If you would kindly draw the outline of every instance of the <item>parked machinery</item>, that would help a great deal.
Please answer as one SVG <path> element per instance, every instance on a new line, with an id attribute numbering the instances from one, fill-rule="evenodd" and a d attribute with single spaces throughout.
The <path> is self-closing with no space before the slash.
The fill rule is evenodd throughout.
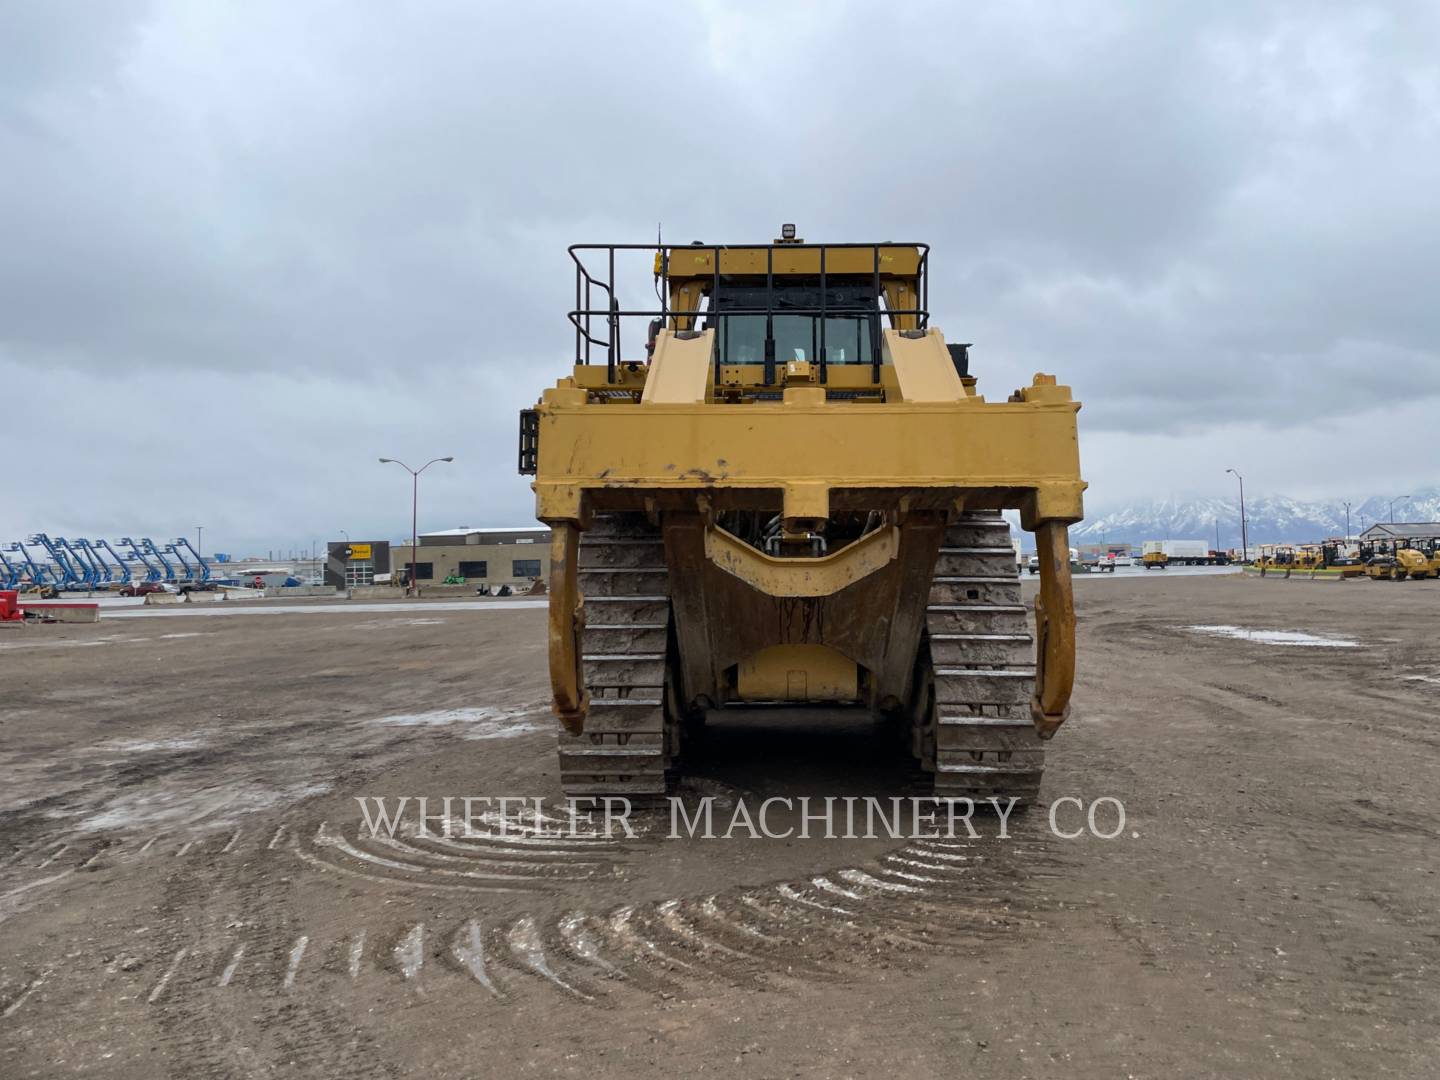
<path id="1" fill-rule="evenodd" d="M 1400 577 L 1415 580 L 1423 580 L 1432 576 L 1431 560 L 1422 552 L 1410 547 L 1401 547 L 1394 550 L 1393 557 Z"/>
<path id="2" fill-rule="evenodd" d="M 78 590 L 88 588 L 88 571 L 81 568 L 61 537 L 58 542 L 41 532 L 29 538 L 26 543 L 37 545 L 45 549 L 49 566 L 54 566 L 50 581 L 57 590 Z"/>
<path id="3" fill-rule="evenodd" d="M 7 590 L 14 590 L 19 586 L 24 572 L 18 562 L 12 562 L 6 555 L 7 549 L 0 548 L 0 589 Z"/>
<path id="4" fill-rule="evenodd" d="M 177 579 L 174 567 L 164 556 L 165 550 L 169 550 L 173 552 L 173 548 L 162 549 L 157 546 L 151 538 L 141 538 L 141 547 L 150 557 L 154 559 L 161 569 L 162 575 L 162 580 L 168 583 L 174 583 Z"/>
<path id="5" fill-rule="evenodd" d="M 997 403 L 977 395 L 966 344 L 951 344 L 927 321 L 927 245 L 902 243 L 806 245 L 788 227 L 775 244 L 660 248 L 653 263 L 660 310 L 624 310 L 616 297 L 615 257 L 646 245 L 573 246 L 576 269 L 576 365 L 521 418 L 520 469 L 534 477 L 538 517 L 552 527 L 549 644 L 562 785 L 572 795 L 660 796 L 680 766 L 684 740 L 709 710 L 760 702 L 864 707 L 900 732 L 942 796 L 1032 800 L 1040 787 L 1044 743 L 1067 717 L 1076 649 L 1067 527 L 1083 517 L 1076 414 L 1070 390 L 1046 374 Z M 1035 639 L 1027 632 L 1006 508 L 1019 509 L 1023 528 L 1033 530 L 1041 562 Z M 643 357 L 620 352 L 622 319 L 651 318 Z"/>
<path id="6" fill-rule="evenodd" d="M 23 542 L 17 541 L 10 544 L 9 551 L 18 554 L 24 563 L 19 587 L 53 591 L 57 580 L 48 563 L 43 565 L 36 562 Z"/>
<path id="7" fill-rule="evenodd" d="M 97 587 L 102 579 L 102 572 L 87 555 L 84 548 L 84 541 L 70 541 L 63 537 L 56 537 L 53 541 L 58 550 L 64 551 L 79 577 L 76 589 L 91 590 Z"/>
<path id="8" fill-rule="evenodd" d="M 109 581 L 121 587 L 130 583 L 132 575 L 130 567 L 126 562 L 105 539 L 100 539 L 93 542 L 97 557 L 103 562 L 102 552 L 107 552 L 114 561 L 115 565 L 115 570 L 109 574 Z"/>
<path id="9" fill-rule="evenodd" d="M 1397 561 L 1391 555 L 1381 555 L 1377 554 L 1366 559 L 1364 566 L 1364 576 L 1372 580 L 1399 580 L 1404 576 L 1398 567 Z"/>
<path id="10" fill-rule="evenodd" d="M 1165 539 L 1152 541 L 1144 541 L 1142 545 L 1142 564 L 1147 568 L 1165 568 L 1169 566 L 1194 566 L 1215 564 L 1218 554 L 1210 549 L 1205 540 L 1181 539 Z"/>
<path id="11" fill-rule="evenodd" d="M 198 586 L 207 584 L 212 576 L 211 566 L 184 537 L 161 547 L 148 537 L 137 541 L 125 536 L 116 542 L 128 554 L 122 554 L 106 540 L 70 539 L 38 533 L 21 542 L 17 540 L 4 549 L 4 553 L 19 558 L 0 557 L 0 587 L 37 586 L 70 591 L 100 589 L 129 585 L 132 578 L 132 565 L 149 582 L 164 581 L 183 585 Z M 38 560 L 32 556 L 26 545 L 43 548 L 44 555 Z"/>
<path id="12" fill-rule="evenodd" d="M 98 554 L 93 544 L 88 539 L 80 538 L 70 542 L 70 546 L 79 558 L 85 562 L 89 569 L 92 587 L 107 587 L 114 579 L 110 568 Z"/>
<path id="13" fill-rule="evenodd" d="M 1421 550 L 1407 546 L 1392 545 L 1383 542 L 1378 544 L 1366 544 L 1361 547 L 1365 576 L 1373 580 L 1422 580 L 1438 575 L 1434 558 Z"/>
<path id="14" fill-rule="evenodd" d="M 186 571 L 186 578 L 190 581 L 201 584 L 208 582 L 211 576 L 211 570 L 209 564 L 184 536 L 175 539 L 165 550 L 173 552 Z M 187 561 L 183 553 L 188 551 L 193 561 Z"/>
<path id="15" fill-rule="evenodd" d="M 117 542 L 124 547 L 128 547 L 130 551 L 130 559 L 138 563 L 145 568 L 145 580 L 151 582 L 163 580 L 165 575 L 160 566 L 152 561 L 146 553 L 146 545 L 154 546 L 147 540 L 139 544 L 133 539 L 127 536 L 122 538 Z"/>
<path id="16" fill-rule="evenodd" d="M 1297 548 L 1287 546 L 1275 548 L 1271 553 L 1260 556 L 1255 565 L 1264 571 L 1279 570 L 1297 571 L 1319 569 L 1327 565 L 1323 547 L 1308 545 Z"/>

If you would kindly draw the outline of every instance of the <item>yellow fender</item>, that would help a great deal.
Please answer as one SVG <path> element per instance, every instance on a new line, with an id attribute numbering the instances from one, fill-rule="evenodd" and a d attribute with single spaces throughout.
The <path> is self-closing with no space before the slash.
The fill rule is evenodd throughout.
<path id="1" fill-rule="evenodd" d="M 590 696 L 584 682 L 580 643 L 584 625 L 583 604 L 578 585 L 579 528 L 575 522 L 563 522 L 552 525 L 548 618 L 549 664 L 553 698 L 553 710 L 567 732 L 574 735 L 582 734 Z"/>

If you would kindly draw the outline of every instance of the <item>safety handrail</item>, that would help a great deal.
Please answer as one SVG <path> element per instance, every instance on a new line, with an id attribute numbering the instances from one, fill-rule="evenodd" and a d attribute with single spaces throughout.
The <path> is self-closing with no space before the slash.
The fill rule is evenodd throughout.
<path id="1" fill-rule="evenodd" d="M 893 326 L 900 317 L 914 317 L 917 329 L 928 328 L 928 244 L 886 241 L 881 243 L 808 243 L 659 245 L 655 244 L 575 244 L 566 249 L 576 267 L 575 307 L 566 315 L 576 331 L 575 363 L 590 365 L 596 348 L 605 349 L 608 376 L 613 380 L 618 362 L 622 361 L 620 346 L 620 320 L 624 318 L 659 318 L 663 324 L 672 318 L 699 318 L 701 310 L 675 311 L 669 303 L 670 258 L 673 251 L 708 252 L 711 256 L 710 307 L 702 314 L 717 325 L 731 317 L 766 316 L 765 384 L 774 382 L 773 321 L 775 314 L 815 317 L 820 320 L 818 357 L 821 382 L 826 380 L 825 318 L 839 313 L 868 316 L 870 324 L 872 379 L 880 382 L 880 317 L 889 316 Z M 872 253 L 870 274 L 875 301 L 874 308 L 836 308 L 828 305 L 827 251 L 867 250 Z M 763 307 L 717 309 L 722 290 L 721 254 L 728 251 L 766 252 L 766 302 Z M 621 308 L 615 293 L 615 255 L 617 251 L 655 251 L 659 257 L 660 308 Z M 774 257 L 776 252 L 819 251 L 819 304 L 776 307 L 774 299 Z M 918 305 L 908 308 L 882 308 L 880 252 L 893 249 L 916 251 Z M 602 278 L 587 265 L 585 254 L 605 253 L 606 275 Z M 598 336 L 593 323 L 596 318 L 604 319 L 605 337 Z M 592 299 L 598 290 L 606 306 L 595 307 Z"/>

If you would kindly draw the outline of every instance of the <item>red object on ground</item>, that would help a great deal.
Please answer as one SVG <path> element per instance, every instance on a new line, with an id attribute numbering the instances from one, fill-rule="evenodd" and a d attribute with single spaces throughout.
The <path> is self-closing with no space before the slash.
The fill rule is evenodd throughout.
<path id="1" fill-rule="evenodd" d="M 24 618 L 18 604 L 18 590 L 0 590 L 0 622 L 22 622 Z"/>

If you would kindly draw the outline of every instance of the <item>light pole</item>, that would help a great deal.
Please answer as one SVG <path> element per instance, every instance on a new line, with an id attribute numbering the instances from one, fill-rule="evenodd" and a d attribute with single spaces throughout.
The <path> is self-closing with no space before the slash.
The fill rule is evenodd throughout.
<path id="1" fill-rule="evenodd" d="M 1348 546 L 1351 534 L 1350 521 L 1351 501 L 1345 501 L 1344 504 L 1346 515 L 1345 540 Z"/>
<path id="2" fill-rule="evenodd" d="M 197 556 L 203 557 L 203 525 L 197 525 Z"/>
<path id="3" fill-rule="evenodd" d="M 1238 471 L 1232 468 L 1227 468 L 1226 472 L 1235 475 L 1239 481 L 1240 511 L 1242 534 L 1242 565 L 1248 564 L 1248 536 L 1245 513 L 1243 477 Z"/>
<path id="4" fill-rule="evenodd" d="M 1389 517 L 1391 525 L 1395 523 L 1394 508 L 1396 503 L 1410 499 L 1411 495 L 1401 495 L 1393 498 L 1389 500 Z"/>
<path id="5" fill-rule="evenodd" d="M 436 462 L 453 462 L 453 456 L 446 456 L 431 460 L 417 470 L 410 467 L 398 459 L 380 458 L 380 463 L 394 463 L 399 465 L 412 475 L 412 544 L 410 562 L 409 588 L 418 597 L 418 581 L 416 577 L 416 563 L 418 552 L 418 476 Z"/>

